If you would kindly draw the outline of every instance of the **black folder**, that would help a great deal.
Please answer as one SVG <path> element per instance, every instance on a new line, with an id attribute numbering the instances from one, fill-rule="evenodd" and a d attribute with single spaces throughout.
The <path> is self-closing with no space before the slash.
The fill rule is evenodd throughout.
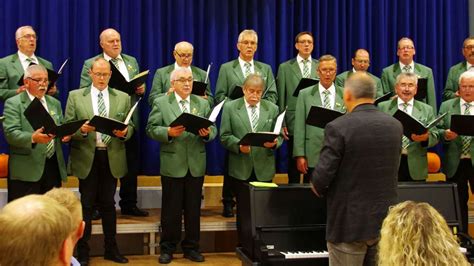
<path id="1" fill-rule="evenodd" d="M 321 128 L 325 128 L 325 127 L 328 123 L 341 116 L 345 114 L 344 113 L 334 110 L 318 106 L 312 106 L 310 110 L 306 119 L 306 124 L 307 124 Z"/>
<path id="2" fill-rule="evenodd" d="M 304 78 L 302 78 L 298 84 L 294 91 L 293 96 L 296 97 L 299 95 L 300 90 L 301 90 L 307 87 L 316 85 L 319 81 L 318 79 Z"/>
<path id="3" fill-rule="evenodd" d="M 386 101 L 390 99 L 392 95 L 392 92 L 389 92 L 375 99 L 374 104 L 376 106 L 380 103 L 384 101 Z"/>
<path id="4" fill-rule="evenodd" d="M 252 133 L 247 133 L 239 142 L 238 144 L 243 145 L 257 146 L 264 147 L 263 143 L 268 142 L 273 142 L 278 136 L 279 135 L 272 132 L 250 132 Z"/>
<path id="5" fill-rule="evenodd" d="M 113 88 L 117 89 L 131 95 L 135 93 L 135 89 L 145 83 L 149 73 L 149 70 L 144 71 L 138 74 L 132 78 L 128 82 L 125 78 L 112 62 L 110 62 L 112 74 L 110 79 L 109 82 L 109 86 Z"/>
<path id="6" fill-rule="evenodd" d="M 95 131 L 112 136 L 113 137 L 117 137 L 113 133 L 114 130 L 119 130 L 121 131 L 125 129 L 128 125 L 120 121 L 110 118 L 96 115 L 89 121 L 89 125 L 95 127 L 96 129 Z"/>
<path id="7" fill-rule="evenodd" d="M 428 129 L 429 129 L 437 125 L 444 117 L 447 113 L 445 113 L 441 115 L 429 123 L 425 126 L 422 122 L 405 112 L 398 109 L 394 114 L 393 117 L 400 121 L 402 123 L 403 127 L 404 134 L 407 138 L 411 139 L 411 135 L 413 134 L 420 135 L 426 133 Z"/>
<path id="8" fill-rule="evenodd" d="M 420 101 L 424 101 L 427 95 L 427 78 L 418 78 L 417 88 L 417 92 L 414 97 L 415 99 Z"/>
<path id="9" fill-rule="evenodd" d="M 24 114 L 26 118 L 29 122 L 34 130 L 44 127 L 43 133 L 47 134 L 56 135 L 56 137 L 62 138 L 64 136 L 73 135 L 87 120 L 85 119 L 71 122 L 58 126 L 55 124 L 54 120 L 47 111 L 42 104 L 38 98 L 35 98 L 25 110 Z"/>
<path id="10" fill-rule="evenodd" d="M 193 81 L 193 83 L 192 94 L 200 96 L 204 96 L 206 95 L 206 91 L 207 87 L 208 84 L 200 81 Z"/>
<path id="11" fill-rule="evenodd" d="M 206 118 L 195 115 L 188 113 L 183 113 L 173 121 L 169 126 L 172 127 L 183 125 L 186 129 L 185 130 L 196 135 L 199 135 L 199 130 L 203 128 L 207 128 L 214 124 L 214 123 Z"/>
<path id="12" fill-rule="evenodd" d="M 244 96 L 242 87 L 237 85 L 236 85 L 232 91 L 229 97 L 232 100 L 240 98 Z"/>
<path id="13" fill-rule="evenodd" d="M 466 115 L 455 114 L 451 115 L 451 123 L 450 130 L 458 134 L 458 135 L 469 136 L 474 136 L 474 115 Z"/>

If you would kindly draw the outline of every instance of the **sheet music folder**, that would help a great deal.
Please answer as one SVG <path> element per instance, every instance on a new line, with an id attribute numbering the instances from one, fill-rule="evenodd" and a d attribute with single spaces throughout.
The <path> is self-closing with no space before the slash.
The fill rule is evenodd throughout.
<path id="1" fill-rule="evenodd" d="M 417 88 L 417 92 L 414 97 L 416 99 L 414 100 L 424 101 L 427 95 L 427 78 L 418 78 Z"/>
<path id="2" fill-rule="evenodd" d="M 128 125 L 133 113 L 138 105 L 142 98 L 139 98 L 139 99 L 129 111 L 124 121 L 124 122 L 114 119 L 106 117 L 104 117 L 96 115 L 89 121 L 89 125 L 95 127 L 96 129 L 95 131 L 109 135 L 113 137 L 117 137 L 113 133 L 114 130 L 119 130 L 121 131 L 125 129 Z"/>
<path id="3" fill-rule="evenodd" d="M 240 98 L 244 96 L 243 91 L 241 86 L 237 85 L 236 85 L 232 91 L 232 92 L 229 97 L 232 100 Z"/>
<path id="4" fill-rule="evenodd" d="M 386 101 L 390 99 L 392 95 L 392 92 L 389 92 L 375 99 L 374 104 L 376 106 L 380 103 Z"/>
<path id="5" fill-rule="evenodd" d="M 53 70 L 46 68 L 48 75 L 49 84 L 48 85 L 48 90 L 52 87 L 59 78 L 60 74 L 59 74 Z M 18 86 L 20 86 L 24 85 L 24 73 L 20 78 L 17 83 Z"/>
<path id="6" fill-rule="evenodd" d="M 200 81 L 193 81 L 192 94 L 200 96 L 204 96 L 206 95 L 206 91 L 207 87 L 208 84 Z"/>
<path id="7" fill-rule="evenodd" d="M 149 73 L 149 70 L 144 71 L 138 74 L 132 78 L 128 82 L 125 78 L 112 62 L 110 62 L 112 74 L 110 79 L 109 82 L 109 86 L 124 92 L 130 95 L 135 93 L 135 89 L 145 83 Z"/>
<path id="8" fill-rule="evenodd" d="M 72 135 L 85 123 L 86 119 L 82 120 L 75 121 L 64 124 L 57 126 L 54 120 L 48 112 L 44 107 L 38 98 L 35 98 L 25 110 L 24 114 L 26 118 L 31 125 L 34 130 L 44 127 L 43 133 L 47 134 L 56 135 L 56 137 L 62 138 L 64 136 Z"/>
<path id="9" fill-rule="evenodd" d="M 427 125 L 425 126 L 422 122 L 403 111 L 399 110 L 398 110 L 394 113 L 393 117 L 400 121 L 402 123 L 403 127 L 404 135 L 410 139 L 411 139 L 411 134 L 421 135 L 427 132 L 427 130 L 433 127 L 439 123 L 444 117 L 447 113 L 445 113 L 441 115 L 432 121 Z"/>
<path id="10" fill-rule="evenodd" d="M 213 122 L 203 117 L 202 117 L 188 113 L 183 113 L 168 126 L 173 127 L 181 125 L 185 127 L 187 131 L 192 133 L 196 135 L 199 135 L 199 130 L 203 128 L 207 128 L 211 126 Z"/>
<path id="11" fill-rule="evenodd" d="M 251 132 L 246 134 L 239 142 L 240 145 L 244 145 L 257 146 L 264 147 L 264 143 L 267 142 L 273 142 L 279 135 L 280 134 L 283 122 L 286 112 L 286 107 L 285 110 L 277 116 L 273 132 Z"/>
<path id="12" fill-rule="evenodd" d="M 312 106 L 310 110 L 306 119 L 306 124 L 321 128 L 325 128 L 325 127 L 328 123 L 341 116 L 345 114 L 344 113 L 334 110 L 318 106 Z"/>
<path id="13" fill-rule="evenodd" d="M 458 135 L 469 136 L 474 136 L 474 115 L 466 115 L 455 114 L 451 115 L 451 123 L 450 130 L 458 134 Z"/>
<path id="14" fill-rule="evenodd" d="M 316 85 L 319 81 L 319 79 L 303 78 L 302 78 L 298 84 L 294 91 L 293 96 L 296 97 L 299 95 L 300 90 L 304 89 L 304 88 Z"/>

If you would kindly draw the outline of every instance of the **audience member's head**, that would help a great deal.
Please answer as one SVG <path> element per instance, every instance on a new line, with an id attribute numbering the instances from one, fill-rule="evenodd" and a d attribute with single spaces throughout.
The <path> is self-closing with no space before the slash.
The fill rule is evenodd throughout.
<path id="1" fill-rule="evenodd" d="M 46 193 L 45 192 L 45 196 L 49 197 L 55 200 L 60 203 L 60 205 L 64 206 L 71 213 L 72 217 L 72 222 L 73 230 L 71 235 L 74 245 L 82 237 L 84 230 L 85 226 L 85 222 L 83 220 L 82 210 L 82 206 L 80 201 L 78 197 L 69 189 L 65 188 L 54 188 Z"/>
<path id="2" fill-rule="evenodd" d="M 71 213 L 56 201 L 48 197 L 37 195 L 29 195 L 11 202 L 4 207 L 0 212 L 0 255 L 0 265 L 4 266 L 29 265 L 70 265 L 70 262 L 74 245 L 70 234 L 74 230 Z"/>
<path id="3" fill-rule="evenodd" d="M 418 203 L 411 201 L 406 201 L 391 207 L 382 225 L 378 259 L 381 266 L 386 265 L 391 265 L 395 266 L 404 265 L 469 265 L 464 256 L 459 249 L 459 245 L 456 241 L 455 237 L 442 216 L 432 207 L 426 203 Z"/>

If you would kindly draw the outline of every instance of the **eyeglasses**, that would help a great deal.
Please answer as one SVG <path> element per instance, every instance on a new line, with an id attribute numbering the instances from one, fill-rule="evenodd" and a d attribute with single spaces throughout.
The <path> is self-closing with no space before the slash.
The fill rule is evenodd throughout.
<path id="1" fill-rule="evenodd" d="M 355 63 L 356 62 L 360 64 L 369 64 L 370 62 L 370 60 L 355 59 Z"/>
<path id="2" fill-rule="evenodd" d="M 404 47 L 399 47 L 400 50 L 412 50 L 415 48 L 412 46 L 402 46 Z"/>
<path id="3" fill-rule="evenodd" d="M 332 75 L 333 74 L 336 72 L 336 69 L 318 69 L 318 70 L 320 73 Z"/>
<path id="4" fill-rule="evenodd" d="M 181 54 L 176 51 L 175 50 L 176 55 L 177 55 L 181 58 L 192 58 L 193 56 L 193 54 L 192 53 L 186 54 Z"/>
<path id="5" fill-rule="evenodd" d="M 37 35 L 35 34 L 26 34 L 18 38 L 21 39 L 21 38 L 28 39 L 33 39 L 37 40 Z"/>
<path id="6" fill-rule="evenodd" d="M 93 75 L 97 78 L 106 78 L 111 75 L 109 74 L 111 73 L 106 73 L 92 72 Z"/>
<path id="7" fill-rule="evenodd" d="M 242 42 L 238 42 L 245 46 L 250 46 L 248 45 L 252 46 L 256 46 L 257 44 L 257 42 L 253 41 L 240 41 Z"/>
<path id="8" fill-rule="evenodd" d="M 474 85 L 463 85 L 459 86 L 462 90 L 466 91 L 470 90 L 468 91 L 474 91 Z"/>
<path id="9" fill-rule="evenodd" d="M 47 79 L 35 79 L 30 77 L 27 79 L 29 79 L 39 84 L 43 83 L 47 83 L 50 81 Z"/>
<path id="10" fill-rule="evenodd" d="M 301 44 L 307 44 L 305 43 L 309 44 L 313 44 L 313 41 L 309 40 L 302 40 L 297 42 Z"/>
<path id="11" fill-rule="evenodd" d="M 463 49 L 467 49 L 470 50 L 474 49 L 474 45 L 468 45 L 463 47 L 465 48 Z"/>
<path id="12" fill-rule="evenodd" d="M 193 79 L 191 78 L 186 79 L 183 78 L 179 79 L 175 80 L 175 81 L 183 84 L 188 83 L 192 83 L 193 81 Z"/>
<path id="13" fill-rule="evenodd" d="M 401 83 L 397 85 L 402 88 L 407 88 L 411 89 L 416 87 L 416 84 L 412 83 Z"/>

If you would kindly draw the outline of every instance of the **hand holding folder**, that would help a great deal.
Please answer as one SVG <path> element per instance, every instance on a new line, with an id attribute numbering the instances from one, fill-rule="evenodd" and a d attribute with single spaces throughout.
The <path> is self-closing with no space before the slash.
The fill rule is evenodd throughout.
<path id="1" fill-rule="evenodd" d="M 123 131 L 128 125 L 133 114 L 135 110 L 142 98 L 139 98 L 139 99 L 135 104 L 130 110 L 126 117 L 126 118 L 123 122 L 110 118 L 96 115 L 90 120 L 88 125 L 94 127 L 95 127 L 96 131 L 105 134 L 112 136 L 115 136 L 114 131 L 115 130 Z"/>
<path id="2" fill-rule="evenodd" d="M 180 125 L 185 127 L 185 131 L 192 133 L 199 136 L 199 129 L 207 128 L 214 124 L 220 111 L 226 100 L 223 100 L 222 102 L 215 106 L 210 115 L 209 118 L 206 118 L 191 114 L 192 113 L 183 113 L 172 122 L 168 125 L 171 127 L 181 126 Z"/>
<path id="3" fill-rule="evenodd" d="M 60 138 L 74 134 L 87 120 L 86 119 L 82 120 L 74 121 L 69 123 L 63 124 L 58 126 L 38 98 L 34 98 L 34 100 L 30 104 L 25 110 L 24 113 L 25 117 L 35 131 L 43 127 L 44 128 L 43 133 L 45 134 L 54 135 Z"/>
<path id="4" fill-rule="evenodd" d="M 412 134 L 419 135 L 425 134 L 429 129 L 437 125 L 444 117 L 448 113 L 445 113 L 441 115 L 432 121 L 430 121 L 425 127 L 425 124 L 420 121 L 407 113 L 400 110 L 398 110 L 394 113 L 393 117 L 400 121 L 402 123 L 403 127 L 404 134 L 407 138 L 411 139 Z"/>
<path id="5" fill-rule="evenodd" d="M 271 143 L 275 141 L 276 139 L 280 134 L 284 118 L 286 113 L 286 108 L 277 118 L 273 132 L 252 132 L 248 133 L 240 140 L 238 144 L 241 145 L 257 146 L 261 147 L 265 147 L 265 143 Z"/>

